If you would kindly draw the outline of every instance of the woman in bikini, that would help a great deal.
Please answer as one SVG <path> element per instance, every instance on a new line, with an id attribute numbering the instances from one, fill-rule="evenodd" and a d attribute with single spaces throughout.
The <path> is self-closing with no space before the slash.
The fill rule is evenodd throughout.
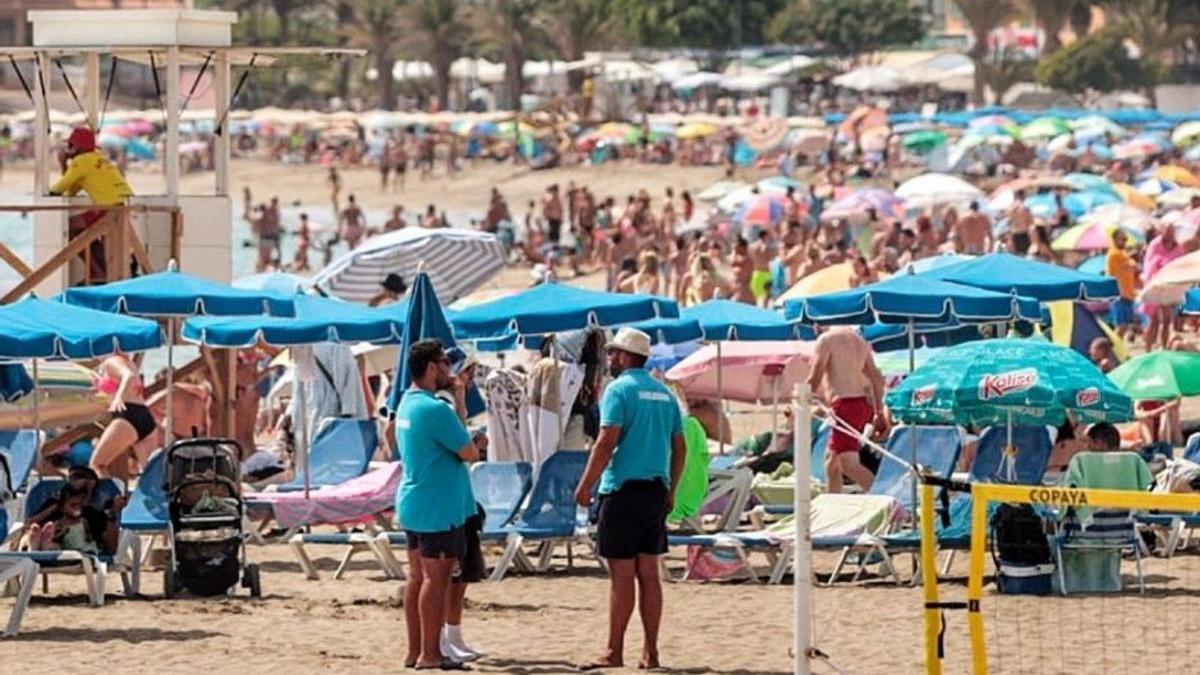
<path id="1" fill-rule="evenodd" d="M 126 354 L 117 352 L 103 361 L 97 369 L 96 391 L 109 396 L 109 409 L 114 415 L 96 445 L 91 461 L 92 468 L 103 478 L 112 477 L 127 481 L 131 475 L 131 460 L 137 461 L 132 452 L 133 446 L 156 431 L 158 424 L 144 399 L 144 387 L 137 367 Z"/>

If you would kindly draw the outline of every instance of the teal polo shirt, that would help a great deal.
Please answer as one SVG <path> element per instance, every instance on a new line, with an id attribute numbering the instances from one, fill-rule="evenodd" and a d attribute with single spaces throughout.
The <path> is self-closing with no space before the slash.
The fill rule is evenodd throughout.
<path id="1" fill-rule="evenodd" d="M 607 386 L 600 407 L 600 422 L 602 427 L 620 427 L 619 440 L 613 458 L 602 474 L 599 493 L 607 494 L 619 489 L 625 481 L 658 479 L 670 485 L 670 462 L 673 434 L 682 434 L 682 420 L 679 404 L 671 391 L 644 369 L 628 369 Z"/>
<path id="2" fill-rule="evenodd" d="M 467 466 L 456 453 L 471 440 L 469 434 L 453 409 L 429 392 L 415 388 L 405 392 L 395 418 L 397 444 L 403 468 L 403 476 L 396 498 L 396 510 L 403 528 L 416 532 L 429 533 L 446 531 L 461 525 L 477 510 Z"/>

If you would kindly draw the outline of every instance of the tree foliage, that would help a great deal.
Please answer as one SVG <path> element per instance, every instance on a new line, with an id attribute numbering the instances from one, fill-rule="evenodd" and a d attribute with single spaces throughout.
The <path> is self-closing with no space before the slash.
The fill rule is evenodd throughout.
<path id="1" fill-rule="evenodd" d="M 1034 73 L 1040 84 L 1079 95 L 1090 91 L 1105 92 L 1138 88 L 1146 77 L 1146 72 L 1141 63 L 1130 56 L 1124 44 L 1125 35 L 1118 30 L 1108 29 L 1081 39 L 1041 62 Z"/>
<path id="2" fill-rule="evenodd" d="M 851 57 L 878 51 L 888 47 L 911 44 L 920 41 L 925 36 L 925 25 L 921 8 L 908 0 L 813 0 L 794 3 L 774 18 L 769 27 L 769 35 L 776 40 L 791 43 L 820 43 L 837 55 Z"/>
<path id="3" fill-rule="evenodd" d="M 613 8 L 615 17 L 632 43 L 639 46 L 654 47 L 688 47 L 716 50 L 734 49 L 744 45 L 760 45 L 766 42 L 765 27 L 774 16 L 787 5 L 787 0 L 613 0 Z"/>

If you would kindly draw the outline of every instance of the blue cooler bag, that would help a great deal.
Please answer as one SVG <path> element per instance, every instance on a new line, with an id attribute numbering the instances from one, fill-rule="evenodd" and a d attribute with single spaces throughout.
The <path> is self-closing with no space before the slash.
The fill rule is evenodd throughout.
<path id="1" fill-rule="evenodd" d="M 1056 570 L 1042 519 L 1029 504 L 1001 504 L 991 518 L 991 529 L 992 553 L 997 572 L 996 579 L 998 590 L 1005 594 L 1047 595 L 1052 593 L 1053 579 Z"/>

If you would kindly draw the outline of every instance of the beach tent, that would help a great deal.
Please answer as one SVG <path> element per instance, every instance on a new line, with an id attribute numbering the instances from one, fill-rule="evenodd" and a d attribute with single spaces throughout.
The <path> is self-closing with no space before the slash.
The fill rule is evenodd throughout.
<path id="1" fill-rule="evenodd" d="M 1045 303 L 1049 316 L 1051 341 L 1055 344 L 1071 348 L 1083 355 L 1088 356 L 1091 342 L 1099 337 L 1107 338 L 1112 344 L 1117 360 L 1124 361 L 1129 358 L 1128 346 L 1122 338 L 1083 304 L 1069 301 Z"/>

